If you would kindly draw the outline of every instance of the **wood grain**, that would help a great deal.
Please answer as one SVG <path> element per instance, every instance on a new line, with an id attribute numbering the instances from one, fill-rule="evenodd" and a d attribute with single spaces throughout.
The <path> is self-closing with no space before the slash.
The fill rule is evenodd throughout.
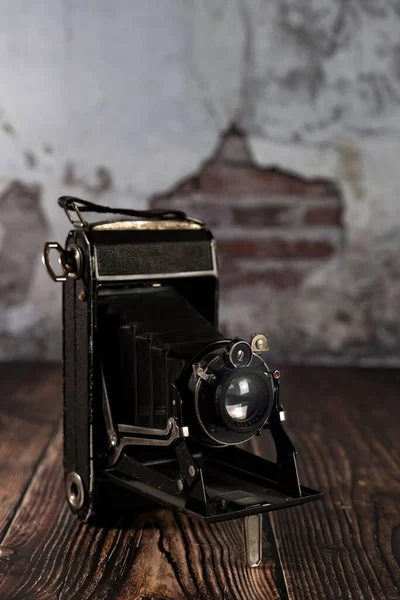
<path id="1" fill-rule="evenodd" d="M 60 391 L 61 383 L 61 372 L 59 367 L 34 365 L 0 364 L 1 395 L 0 408 L 0 471 L 1 475 L 0 498 L 0 541 L 10 522 L 48 442 L 52 431 L 60 417 L 61 405 Z"/>
<path id="2" fill-rule="evenodd" d="M 136 599 L 145 600 L 284 599 L 333 599 L 392 600 L 400 598 L 400 448 L 399 443 L 400 405 L 399 401 L 400 375 L 393 371 L 308 368 L 284 368 L 282 378 L 283 401 L 289 416 L 288 428 L 297 446 L 300 474 L 304 483 L 324 491 L 325 501 L 277 512 L 264 520 L 264 563 L 260 569 L 248 569 L 244 563 L 241 523 L 236 521 L 207 526 L 163 509 L 121 519 L 116 528 L 103 529 L 79 523 L 69 511 L 64 500 L 62 464 L 62 438 L 60 428 L 54 429 L 60 406 L 59 372 L 51 368 L 38 368 L 36 385 L 31 371 L 6 366 L 0 373 L 4 398 L 0 412 L 1 419 L 8 424 L 2 434 L 9 444 L 8 450 L 0 444 L 1 489 L 8 506 L 0 549 L 0 600 L 65 600 Z M 271 454 L 268 435 L 262 435 L 257 441 L 259 452 Z M 22 426 L 29 432 L 18 435 Z"/>
<path id="3" fill-rule="evenodd" d="M 121 521 L 116 529 L 102 529 L 79 523 L 70 512 L 65 503 L 61 463 L 62 437 L 60 429 L 51 441 L 0 548 L 0 600 L 55 599 L 60 600 L 114 598 L 170 599 L 177 600 L 192 598 L 203 600 L 211 598 L 256 600 L 286 598 L 284 583 L 269 521 L 264 522 L 264 565 L 257 570 L 246 568 L 244 557 L 241 523 L 236 521 L 207 526 L 163 509 Z"/>
<path id="4" fill-rule="evenodd" d="M 51 442 L 45 457 L 3 542 L 1 549 L 1 562 L 0 597 L 4 600 L 15 600 L 43 598 L 53 599 L 120 598 L 167 598 L 179 600 L 186 598 L 241 598 L 245 599 L 284 598 L 276 568 L 279 564 L 267 538 L 272 536 L 267 524 L 264 541 L 266 560 L 263 569 L 252 570 L 245 567 L 240 525 L 236 522 L 210 526 L 205 526 L 163 509 L 121 522 L 119 528 L 107 530 L 81 524 L 71 515 L 64 501 L 62 475 L 60 471 L 62 441 L 60 431 Z"/>
<path id="5" fill-rule="evenodd" d="M 283 371 L 282 386 L 284 404 L 290 419 L 288 428 L 297 447 L 301 478 L 308 484 L 322 489 L 325 495 L 324 502 L 274 513 L 272 520 L 290 598 L 301 599 L 330 598 L 334 599 L 387 600 L 400 598 L 400 404 L 399 400 L 400 378 L 398 372 L 369 370 L 292 368 Z M 263 450 L 261 441 L 258 449 Z"/>

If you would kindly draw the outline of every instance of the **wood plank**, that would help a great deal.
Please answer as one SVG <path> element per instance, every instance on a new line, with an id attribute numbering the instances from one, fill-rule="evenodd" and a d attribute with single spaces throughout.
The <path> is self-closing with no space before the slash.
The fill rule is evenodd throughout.
<path id="1" fill-rule="evenodd" d="M 0 541 L 9 525 L 18 505 L 42 455 L 61 413 L 61 371 L 60 366 L 5 363 L 0 365 L 1 400 L 0 405 L 0 471 L 1 475 L 0 498 Z"/>
<path id="2" fill-rule="evenodd" d="M 107 598 L 120 599 L 200 599 L 263 600 L 287 598 L 269 520 L 264 523 L 264 549 L 265 561 L 261 569 L 248 569 L 244 562 L 241 523 L 236 521 L 207 526 L 163 509 L 122 520 L 119 528 L 102 529 L 80 523 L 70 513 L 64 500 L 63 481 L 61 465 L 62 437 L 60 431 L 51 443 L 35 477 L 2 544 L 0 559 L 0 597 L 4 600 L 40 599 L 78 600 Z"/>
<path id="3" fill-rule="evenodd" d="M 324 491 L 324 501 L 274 513 L 272 519 L 290 598 L 297 599 L 329 599 L 392 600 L 400 598 L 400 377 L 397 371 L 317 368 L 313 369 L 289 368 L 282 371 L 282 400 L 288 412 L 288 429 L 297 447 L 300 473 L 303 483 Z M 261 453 L 267 452 L 267 440 L 262 437 L 256 442 Z"/>
<path id="4" fill-rule="evenodd" d="M 299 467 L 303 482 L 325 492 L 325 501 L 273 513 L 272 522 L 284 570 L 282 575 L 269 518 L 265 519 L 264 540 L 266 562 L 261 569 L 252 570 L 245 567 L 240 522 L 206 526 L 162 509 L 122 520 L 119 528 L 101 529 L 79 523 L 70 513 L 64 501 L 60 431 L 53 438 L 22 500 L 23 489 L 16 494 L 16 514 L 0 546 L 0 599 L 32 599 L 139 598 L 143 600 L 237 598 L 286 598 L 285 582 L 291 599 L 399 599 L 400 579 L 400 489 L 399 404 L 400 376 L 394 371 L 292 368 L 283 370 L 282 383 L 283 401 L 288 411 L 288 427 L 299 452 Z M 22 425 L 33 432 L 32 426 L 52 426 L 57 375 L 51 384 L 39 383 L 34 387 L 34 377 L 14 387 L 11 380 L 18 375 L 22 381 L 21 371 L 17 371 L 8 380 L 5 398 L 16 398 L 1 404 L 0 415 L 14 432 L 17 455 L 22 464 L 35 468 L 29 457 L 36 447 L 29 444 L 30 435 L 22 442 L 16 436 Z M 7 479 L 18 477 L 0 453 Z M 265 453 L 269 439 L 264 435 L 257 440 Z M 49 388 L 43 396 L 43 384 Z"/>

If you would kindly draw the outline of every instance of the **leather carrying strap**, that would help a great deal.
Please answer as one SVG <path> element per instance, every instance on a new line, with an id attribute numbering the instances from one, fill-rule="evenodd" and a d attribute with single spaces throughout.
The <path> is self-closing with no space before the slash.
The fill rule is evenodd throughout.
<path id="1" fill-rule="evenodd" d="M 152 219 L 161 220 L 176 220 L 181 221 L 190 220 L 183 211 L 168 210 L 162 209 L 140 210 L 121 208 L 114 208 L 107 206 L 98 204 L 72 196 L 63 196 L 58 199 L 58 205 L 63 208 L 72 224 L 83 227 L 88 225 L 81 216 L 81 213 L 88 212 L 92 212 L 100 214 L 115 214 L 127 216 L 137 219 L 152 220 Z M 70 216 L 70 211 L 75 213 L 78 217 L 80 221 L 73 221 Z"/>

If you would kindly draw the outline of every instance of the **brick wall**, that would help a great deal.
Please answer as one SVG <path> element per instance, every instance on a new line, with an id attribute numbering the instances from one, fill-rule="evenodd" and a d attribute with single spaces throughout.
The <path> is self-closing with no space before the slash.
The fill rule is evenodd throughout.
<path id="1" fill-rule="evenodd" d="M 168 206 L 183 210 L 192 216 L 200 218 L 207 222 L 213 231 L 217 242 L 222 290 L 242 285 L 251 286 L 259 283 L 279 289 L 296 288 L 306 275 L 332 257 L 339 249 L 343 241 L 342 204 L 338 189 L 332 182 L 301 179 L 293 175 L 275 170 L 257 168 L 253 163 L 245 138 L 240 132 L 233 130 L 224 136 L 215 154 L 203 167 L 197 175 L 184 181 L 169 193 L 152 199 L 151 204 L 155 207 Z"/>
<path id="2" fill-rule="evenodd" d="M 40 207 L 40 187 L 35 185 L 26 185 L 16 180 L 0 184 L 0 261 L 1 265 L 0 290 L 0 307 L 11 307 L 23 303 L 28 293 L 33 278 L 38 256 L 41 250 L 46 234 L 47 225 Z"/>

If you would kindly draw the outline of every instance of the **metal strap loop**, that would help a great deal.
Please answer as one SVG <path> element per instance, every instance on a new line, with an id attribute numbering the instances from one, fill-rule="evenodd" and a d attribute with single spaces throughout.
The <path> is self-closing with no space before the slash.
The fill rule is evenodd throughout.
<path id="1" fill-rule="evenodd" d="M 44 247 L 42 257 L 42 261 L 46 269 L 53 281 L 58 282 L 65 282 L 68 278 L 73 279 L 77 279 L 82 275 L 83 263 L 82 251 L 76 244 L 72 244 L 65 250 L 56 242 L 47 242 Z M 62 273 L 57 274 L 52 267 L 50 259 L 50 254 L 52 250 L 56 250 L 58 253 L 58 261 L 62 269 Z"/>
<path id="2" fill-rule="evenodd" d="M 53 281 L 58 282 L 65 282 L 67 279 L 67 273 L 64 250 L 61 245 L 56 242 L 47 242 L 44 247 L 42 258 L 43 263 L 46 269 Z M 51 265 L 50 258 L 50 254 L 51 250 L 56 250 L 59 254 L 59 262 L 63 270 L 61 274 L 56 274 L 54 270 Z"/>

